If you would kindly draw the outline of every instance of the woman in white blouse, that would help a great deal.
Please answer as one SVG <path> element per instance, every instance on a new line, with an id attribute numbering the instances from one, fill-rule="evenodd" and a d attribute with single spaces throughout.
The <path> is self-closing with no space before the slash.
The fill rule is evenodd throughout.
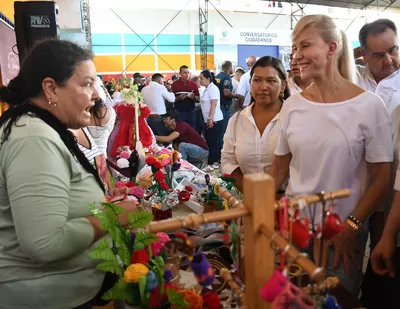
<path id="1" fill-rule="evenodd" d="M 240 191 L 242 189 L 243 175 L 251 173 L 263 172 L 267 172 L 271 165 L 273 160 L 279 132 L 279 124 L 278 126 L 279 115 L 283 102 L 289 95 L 287 85 L 285 69 L 282 63 L 279 59 L 270 56 L 266 56 L 259 59 L 255 64 L 250 72 L 251 80 L 250 92 L 255 102 L 236 114 L 230 119 L 224 138 L 224 146 L 222 152 L 222 173 L 231 174 L 236 180 L 236 185 Z"/>
<path id="2" fill-rule="evenodd" d="M 204 121 L 206 125 L 205 136 L 206 142 L 209 148 L 208 166 L 203 170 L 207 172 L 211 171 L 219 167 L 219 162 L 221 158 L 221 147 L 219 139 L 223 116 L 220 106 L 220 92 L 218 87 L 215 83 L 215 79 L 212 73 L 208 70 L 205 70 L 200 73 L 200 84 L 206 88 L 202 94 L 200 101 Z"/>
<path id="3" fill-rule="evenodd" d="M 361 268 L 367 235 L 363 224 L 374 211 L 380 199 L 389 187 L 393 151 L 390 119 L 382 100 L 371 92 L 366 92 L 353 83 L 354 77 L 354 62 L 352 49 L 344 32 L 337 27 L 331 17 L 323 15 L 311 15 L 301 18 L 292 33 L 294 57 L 300 67 L 302 79 L 313 80 L 313 85 L 289 98 L 282 108 L 280 123 L 280 132 L 274 160 L 270 173 L 274 177 L 278 188 L 291 171 L 286 195 L 298 195 L 349 188 L 351 192 L 351 197 L 335 201 L 335 211 L 344 222 L 344 230 L 335 235 L 328 243 L 329 249 L 329 259 L 327 271 L 331 275 L 339 277 L 341 285 L 354 295 L 358 297 L 359 285 L 363 275 Z M 317 206 L 313 216 L 317 225 L 322 219 L 322 207 Z"/>
<path id="4" fill-rule="evenodd" d="M 105 104 L 106 95 L 103 89 L 101 80 L 96 80 L 95 87 L 99 94 L 100 99 L 95 102 L 95 106 L 90 110 L 91 115 L 91 119 L 90 126 L 87 127 L 95 143 L 102 154 L 107 158 L 107 146 L 110 135 L 114 128 L 116 120 L 116 113 L 113 107 Z"/>

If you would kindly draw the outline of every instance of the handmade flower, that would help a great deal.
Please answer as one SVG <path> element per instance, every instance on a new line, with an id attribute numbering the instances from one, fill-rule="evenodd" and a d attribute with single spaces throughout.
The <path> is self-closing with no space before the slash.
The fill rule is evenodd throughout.
<path id="1" fill-rule="evenodd" d="M 116 186 L 114 187 L 118 189 L 120 188 L 124 188 L 126 187 L 126 183 L 122 181 L 117 181 L 114 186 Z"/>
<path id="2" fill-rule="evenodd" d="M 133 188 L 129 188 L 129 190 L 128 194 L 131 195 L 132 195 L 139 199 L 143 199 L 145 194 L 145 192 L 143 188 L 139 187 L 131 187 Z"/>
<path id="3" fill-rule="evenodd" d="M 169 164 L 171 164 L 171 160 L 169 156 L 167 157 L 169 158 L 164 158 L 161 160 L 161 164 L 164 166 L 165 166 Z"/>
<path id="4" fill-rule="evenodd" d="M 131 181 L 130 181 L 126 183 L 126 187 L 131 188 L 135 187 L 135 184 Z"/>
<path id="5" fill-rule="evenodd" d="M 122 158 L 129 159 L 130 155 L 131 154 L 127 151 L 122 151 L 120 154 L 120 158 Z"/>
<path id="6" fill-rule="evenodd" d="M 121 168 L 127 168 L 129 167 L 129 163 L 128 159 L 122 158 L 121 158 L 116 161 L 118 162 L 116 162 L 118 167 Z"/>
<path id="7" fill-rule="evenodd" d="M 124 274 L 124 278 L 125 282 L 130 283 L 135 283 L 139 282 L 139 281 L 142 276 L 146 276 L 149 270 L 145 265 L 139 263 L 137 264 L 133 264 L 128 267 L 125 271 Z"/>
<path id="8" fill-rule="evenodd" d="M 140 263 L 142 264 L 146 264 L 149 262 L 149 258 L 148 254 L 146 250 L 137 250 L 135 251 L 134 251 L 131 257 L 131 262 L 132 264 L 136 264 Z"/>
<path id="9" fill-rule="evenodd" d="M 164 275 L 164 279 L 166 284 L 169 284 L 173 276 L 173 274 L 171 270 L 165 270 Z"/>
<path id="10" fill-rule="evenodd" d="M 189 307 L 187 308 L 194 309 L 203 309 L 203 301 L 202 297 L 193 290 L 184 290 L 180 292 L 182 293 L 185 300 L 189 305 Z M 176 307 L 175 306 L 171 306 L 171 309 L 176 309 Z"/>
<path id="11" fill-rule="evenodd" d="M 221 305 L 220 303 L 220 299 L 217 293 L 208 292 L 203 295 L 203 307 L 209 309 L 220 309 Z"/>
<path id="12" fill-rule="evenodd" d="M 153 271 L 149 271 L 146 276 L 146 291 L 151 292 L 155 290 L 156 289 L 158 285 L 158 281 L 156 276 L 154 272 Z"/>
<path id="13" fill-rule="evenodd" d="M 146 157 L 145 161 L 147 165 L 151 166 L 155 164 L 155 163 L 159 161 L 155 158 L 151 156 L 148 157 Z"/>
<path id="14" fill-rule="evenodd" d="M 170 237 L 168 236 L 169 235 L 163 232 L 159 232 L 155 235 L 159 238 L 159 240 L 161 243 L 166 244 L 170 239 Z"/>
<path id="15" fill-rule="evenodd" d="M 163 168 L 165 166 L 159 161 L 158 161 L 153 164 L 154 168 L 159 169 Z"/>
<path id="16" fill-rule="evenodd" d="M 182 191 L 178 193 L 179 201 L 182 202 L 180 203 L 185 202 L 190 200 L 190 193 L 186 191 Z"/>
<path id="17" fill-rule="evenodd" d="M 154 256 L 158 256 L 158 255 L 163 247 L 164 245 L 163 243 L 159 242 L 155 242 L 151 244 L 152 253 Z"/>
<path id="18" fill-rule="evenodd" d="M 189 192 L 192 192 L 193 190 L 192 186 L 185 186 L 185 190 Z"/>
<path id="19" fill-rule="evenodd" d="M 168 298 L 166 292 L 167 286 L 164 284 L 162 287 L 162 292 L 160 297 L 160 285 L 159 285 L 151 292 L 149 300 L 149 305 L 152 307 L 158 307 L 167 302 Z"/>
<path id="20" fill-rule="evenodd" d="M 169 188 L 167 183 L 165 181 L 161 181 L 163 182 L 160 182 L 160 188 L 164 190 L 167 190 Z"/>
<path id="21" fill-rule="evenodd" d="M 160 170 L 156 172 L 155 171 L 154 176 L 155 180 L 161 183 L 162 182 L 165 180 L 165 174 Z"/>

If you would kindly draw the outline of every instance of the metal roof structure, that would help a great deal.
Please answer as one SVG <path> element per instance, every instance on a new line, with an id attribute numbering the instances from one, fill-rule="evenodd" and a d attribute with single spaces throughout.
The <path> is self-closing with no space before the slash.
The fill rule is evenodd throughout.
<path id="1" fill-rule="evenodd" d="M 382 11 L 390 8 L 395 9 L 400 9 L 400 0 L 314 0 L 316 1 L 308 0 L 298 0 L 292 1 L 279 1 L 284 2 L 295 4 L 306 4 L 327 6 L 344 8 L 353 9 L 358 9 L 377 8 Z"/>

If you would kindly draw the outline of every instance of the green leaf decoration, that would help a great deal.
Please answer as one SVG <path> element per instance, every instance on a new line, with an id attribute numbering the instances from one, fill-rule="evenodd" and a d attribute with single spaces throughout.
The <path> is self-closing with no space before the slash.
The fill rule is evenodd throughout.
<path id="1" fill-rule="evenodd" d="M 141 243 L 146 246 L 150 245 L 154 242 L 159 241 L 159 238 L 154 234 L 146 232 L 137 232 L 136 234 L 135 243 Z"/>
<path id="2" fill-rule="evenodd" d="M 104 300 L 120 300 L 128 302 L 130 304 L 134 304 L 135 300 L 134 298 L 135 294 L 135 287 L 131 284 L 125 282 L 123 278 L 120 278 L 118 282 L 109 290 L 102 296 L 103 301 Z"/>
<path id="3" fill-rule="evenodd" d="M 184 298 L 183 294 L 180 293 L 174 289 L 168 288 L 167 289 L 167 296 L 170 304 L 174 306 L 178 309 L 190 308 L 189 307 L 189 305 Z"/>
<path id="4" fill-rule="evenodd" d="M 103 238 L 89 254 L 89 256 L 93 258 L 93 259 L 112 260 L 115 258 L 114 254 L 111 248 L 110 247 L 109 241 L 111 241 L 107 238 Z"/>
<path id="5" fill-rule="evenodd" d="M 142 211 L 144 212 L 133 212 L 129 214 L 128 219 L 130 226 L 136 228 L 145 228 L 154 218 L 154 217 L 151 212 L 146 212 Z"/>
<path id="6" fill-rule="evenodd" d="M 120 245 L 117 250 L 118 254 L 120 257 L 125 267 L 128 267 L 131 263 L 131 254 L 127 247 L 124 245 Z"/>
<path id="7" fill-rule="evenodd" d="M 145 291 L 146 285 L 146 278 L 147 277 L 144 276 L 140 277 L 139 281 L 139 285 L 140 297 L 142 301 L 142 303 L 146 303 Z"/>
<path id="8" fill-rule="evenodd" d="M 231 253 L 233 258 L 236 260 L 238 259 L 237 254 L 238 237 L 237 232 L 237 226 L 235 222 L 236 221 L 232 221 L 231 228 L 231 235 L 232 251 Z"/>
<path id="9" fill-rule="evenodd" d="M 116 257 L 114 255 L 115 260 L 113 261 L 108 260 L 104 261 L 97 265 L 96 269 L 100 270 L 104 272 L 110 272 L 115 274 L 119 276 L 123 276 L 122 271 L 120 265 Z"/>

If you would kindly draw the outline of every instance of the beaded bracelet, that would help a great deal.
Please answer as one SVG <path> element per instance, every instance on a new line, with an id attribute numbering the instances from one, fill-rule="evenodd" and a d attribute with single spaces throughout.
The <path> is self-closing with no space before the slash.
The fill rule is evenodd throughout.
<path id="1" fill-rule="evenodd" d="M 360 228 L 358 225 L 348 218 L 347 218 L 345 222 L 356 232 L 357 232 L 361 229 Z"/>
<path id="2" fill-rule="evenodd" d="M 348 219 L 349 219 L 359 226 L 359 228 L 362 228 L 363 224 L 362 222 L 357 219 L 357 218 L 352 215 L 349 215 Z"/>

